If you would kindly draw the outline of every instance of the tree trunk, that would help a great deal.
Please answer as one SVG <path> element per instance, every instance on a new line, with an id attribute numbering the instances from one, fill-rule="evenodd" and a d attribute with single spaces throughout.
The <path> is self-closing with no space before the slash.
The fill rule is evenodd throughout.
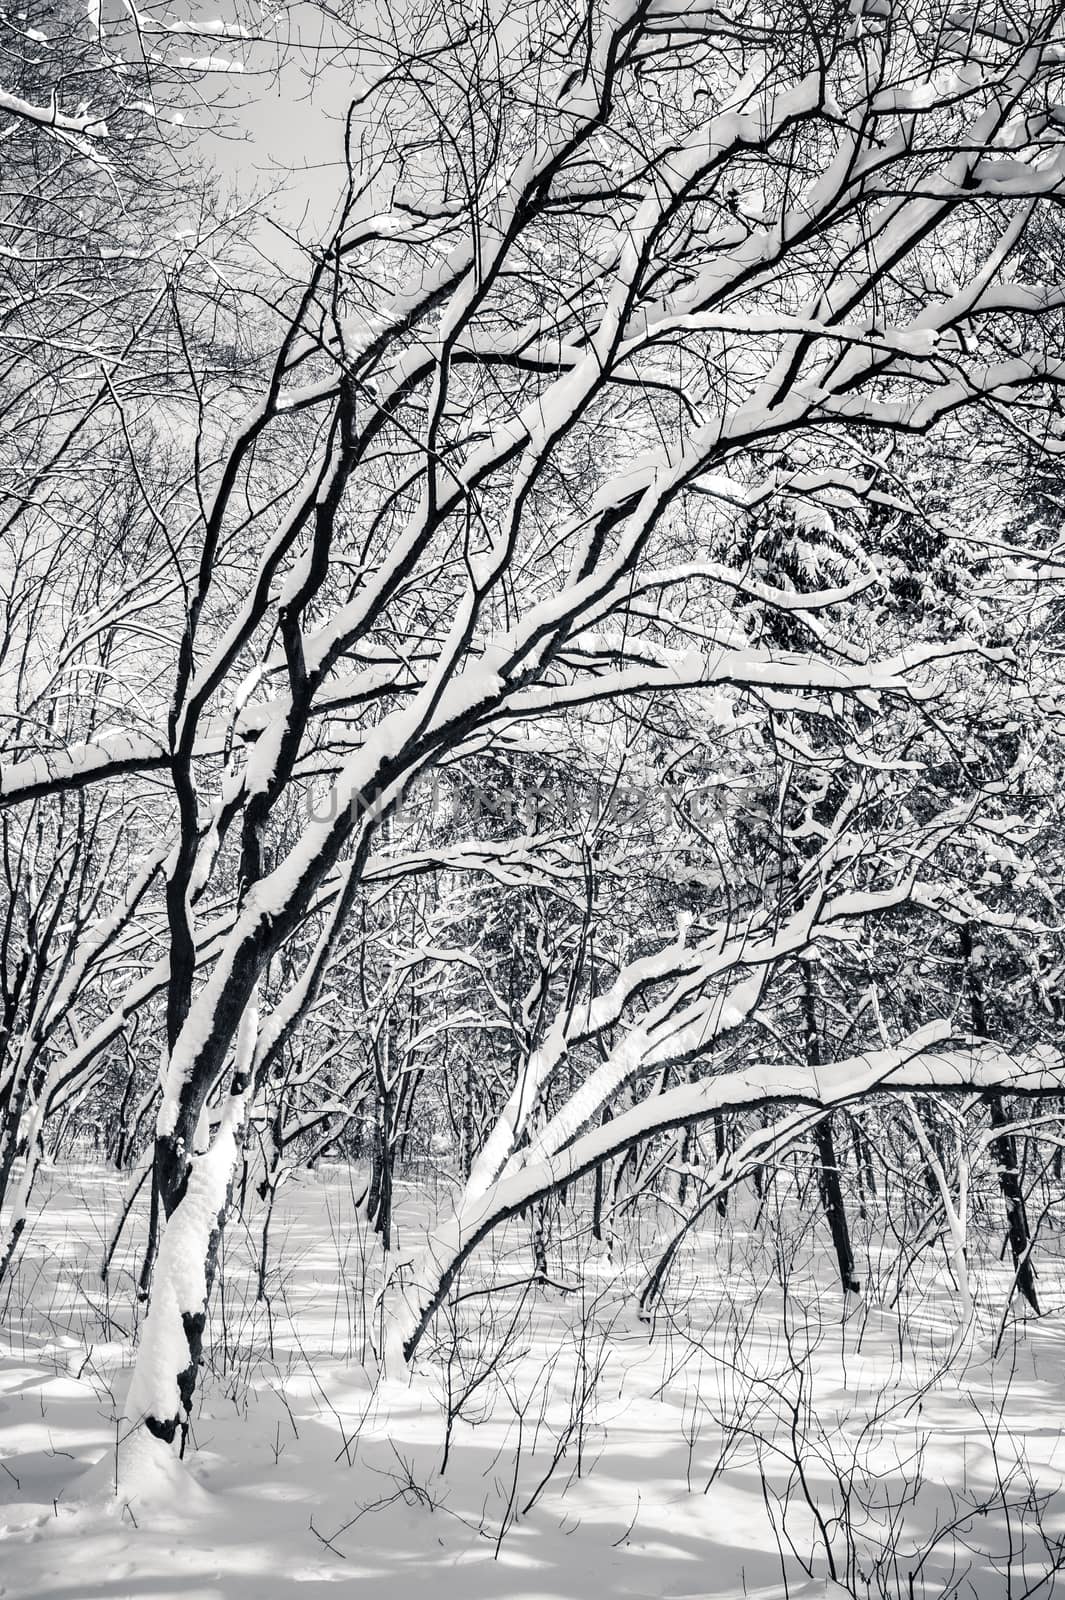
<path id="1" fill-rule="evenodd" d="M 688 1124 L 685 1128 L 681 1139 L 679 1156 L 681 1169 L 677 1189 L 677 1203 L 682 1209 L 686 1203 L 689 1185 L 688 1167 L 692 1164 L 692 1159 L 695 1148 L 695 1133 L 693 1124 Z"/>
<path id="2" fill-rule="evenodd" d="M 194 1392 L 201 1362 L 209 1299 L 239 1151 L 240 1108 L 234 1106 L 208 1152 L 176 1164 L 174 1160 L 179 1141 L 170 1136 L 156 1141 L 156 1167 L 160 1206 L 167 1219 L 155 1258 L 152 1296 L 127 1401 L 128 1420 L 142 1422 L 152 1436 L 170 1446 L 180 1436 L 182 1456 L 186 1446 Z"/>
<path id="3" fill-rule="evenodd" d="M 718 1164 L 723 1160 L 726 1152 L 725 1116 L 721 1113 L 716 1113 L 712 1120 L 713 1124 L 715 1159 Z M 726 1190 L 718 1195 L 715 1203 L 718 1216 L 723 1218 L 727 1215 L 728 1207 L 728 1194 Z M 756 1185 L 759 1198 L 761 1193 L 760 1188 Z"/>
<path id="4" fill-rule="evenodd" d="M 841 1286 L 844 1294 L 860 1294 L 862 1288 L 857 1278 L 833 1135 L 832 1116 L 826 1116 L 814 1129 L 814 1138 L 819 1160 L 819 1189 L 836 1256 Z M 820 1039 L 817 1027 L 814 981 L 811 961 L 800 959 L 802 979 L 804 1044 L 807 1064 L 812 1068 L 821 1065 Z"/>
<path id="5" fill-rule="evenodd" d="M 844 1205 L 833 1135 L 832 1118 L 827 1118 L 814 1129 L 814 1137 L 819 1159 L 819 1188 L 823 1207 L 830 1230 L 837 1261 L 841 1285 L 844 1293 L 860 1294 L 861 1286 L 856 1276 L 853 1252 Z"/>
<path id="6" fill-rule="evenodd" d="M 539 1284 L 546 1284 L 548 1276 L 547 1263 L 547 1200 L 537 1200 L 530 1209 L 532 1260 L 532 1276 Z"/>
<path id="7" fill-rule="evenodd" d="M 998 1172 L 999 1183 L 1005 1206 L 1008 1235 L 1017 1286 L 1036 1315 L 1041 1314 L 1035 1283 L 1035 1270 L 1031 1258 L 1031 1238 L 1019 1170 L 1016 1134 L 1004 1132 L 996 1135 L 990 1147 Z M 965 923 L 960 930 L 960 942 L 969 994 L 973 1033 L 982 1038 L 990 1037 L 985 999 L 975 957 L 971 924 Z M 1001 1093 L 990 1091 L 983 1096 L 992 1129 L 1006 1128 L 1010 1120 Z"/>
<path id="8" fill-rule="evenodd" d="M 603 1240 L 604 1164 L 600 1163 L 595 1167 L 594 1176 L 592 1219 L 592 1237 L 600 1244 Z M 613 1118 L 611 1110 L 608 1106 L 603 1109 L 601 1120 L 603 1126 Z"/>

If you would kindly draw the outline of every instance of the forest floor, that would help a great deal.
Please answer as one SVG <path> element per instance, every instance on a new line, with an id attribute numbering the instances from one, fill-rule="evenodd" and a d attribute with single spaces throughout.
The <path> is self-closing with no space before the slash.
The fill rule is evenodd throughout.
<path id="1" fill-rule="evenodd" d="M 1004 1315 L 1010 1283 L 995 1217 L 970 1241 L 978 1315 L 959 1338 L 956 1298 L 940 1244 L 913 1252 L 879 1220 L 859 1225 L 863 1265 L 878 1297 L 844 1313 L 823 1238 L 784 1181 L 756 1227 L 752 1194 L 726 1219 L 712 1218 L 680 1260 L 652 1327 L 637 1318 L 632 1295 L 666 1222 L 645 1212 L 611 1260 L 584 1228 L 552 1242 L 550 1287 L 530 1286 L 528 1228 L 516 1221 L 471 1264 L 409 1382 L 375 1378 L 372 1325 L 379 1253 L 357 1208 L 361 1177 L 343 1165 L 323 1165 L 282 1189 L 273 1225 L 267 1301 L 255 1300 L 257 1238 L 239 1224 L 229 1228 L 212 1325 L 212 1355 L 184 1469 L 170 1498 L 115 1500 L 100 1489 L 124 1443 L 118 1416 L 137 1322 L 135 1229 L 102 1283 L 98 1264 L 124 1190 L 115 1176 L 73 1164 L 45 1175 L 51 1191 L 0 1302 L 0 1594 L 20 1600 L 117 1600 L 121 1597 L 258 1600 L 353 1591 L 406 1600 L 432 1581 L 436 1600 L 598 1600 L 598 1596 L 753 1597 L 865 1596 L 1010 1600 L 1065 1593 L 1065 1242 L 1048 1218 L 1041 1239 L 1042 1319 Z M 429 1186 L 401 1192 L 395 1249 L 413 1249 L 431 1206 L 448 1200 Z"/>

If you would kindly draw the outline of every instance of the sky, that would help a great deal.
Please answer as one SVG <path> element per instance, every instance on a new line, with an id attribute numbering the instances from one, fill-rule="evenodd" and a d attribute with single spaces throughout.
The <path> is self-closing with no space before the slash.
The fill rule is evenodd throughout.
<path id="1" fill-rule="evenodd" d="M 322 235 L 344 187 L 343 120 L 351 95 L 359 85 L 359 53 L 349 46 L 337 61 L 320 12 L 298 0 L 276 24 L 277 45 L 257 43 L 243 48 L 219 47 L 218 56 L 242 60 L 244 70 L 238 74 L 205 74 L 204 101 L 220 100 L 220 110 L 187 120 L 203 127 L 196 141 L 197 151 L 239 199 L 261 196 L 261 216 L 276 219 L 282 229 L 299 234 L 305 242 Z M 279 249 L 285 250 L 279 234 L 273 235 Z"/>

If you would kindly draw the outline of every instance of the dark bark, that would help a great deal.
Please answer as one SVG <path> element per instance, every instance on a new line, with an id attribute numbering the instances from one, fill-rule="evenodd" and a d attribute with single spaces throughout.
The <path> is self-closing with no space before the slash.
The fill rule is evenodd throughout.
<path id="1" fill-rule="evenodd" d="M 724 1117 L 722 1113 L 716 1113 L 712 1120 L 713 1124 L 715 1159 L 719 1164 L 723 1159 L 726 1152 L 726 1138 Z M 728 1207 L 728 1192 L 723 1192 L 716 1197 L 715 1205 L 718 1214 L 722 1219 L 727 1215 Z M 757 1189 L 760 1197 L 760 1188 Z"/>
<path id="2" fill-rule="evenodd" d="M 815 1127 L 814 1137 L 819 1163 L 818 1181 L 822 1204 L 829 1227 L 836 1256 L 841 1286 L 844 1293 L 860 1294 L 861 1287 L 856 1275 L 854 1258 L 845 1208 L 833 1133 L 833 1120 L 830 1114 Z M 807 1064 L 814 1068 L 822 1063 L 820 1037 L 817 1026 L 816 1001 L 812 963 L 801 958 L 804 1044 Z"/>
<path id="3" fill-rule="evenodd" d="M 594 1176 L 592 1217 L 592 1237 L 598 1242 L 603 1243 L 604 1164 L 600 1163 L 595 1167 Z M 610 1107 L 604 1107 L 601 1120 L 604 1126 L 613 1117 Z"/>
<path id="4" fill-rule="evenodd" d="M 367 1216 L 374 1230 L 380 1237 L 383 1249 L 387 1252 L 391 1247 L 392 1200 L 393 1192 L 393 1163 L 395 1154 L 394 1121 L 394 1096 L 385 1071 L 378 1065 L 378 1087 L 375 1102 L 370 1184 L 367 1202 Z"/>
<path id="5" fill-rule="evenodd" d="M 819 1160 L 819 1187 L 823 1208 L 829 1225 L 837 1262 L 843 1293 L 861 1294 L 861 1285 L 856 1275 L 854 1258 L 842 1193 L 831 1118 L 827 1118 L 813 1132 Z"/>
<path id="6" fill-rule="evenodd" d="M 687 1169 L 692 1162 L 693 1151 L 695 1147 L 695 1139 L 694 1126 L 690 1124 L 685 1127 L 681 1141 L 679 1153 L 681 1168 L 677 1197 L 678 1204 L 683 1207 L 687 1201 L 689 1178 Z"/>
<path id="7" fill-rule="evenodd" d="M 530 1212 L 531 1221 L 532 1275 L 535 1281 L 545 1285 L 548 1279 L 547 1262 L 547 1199 L 542 1199 L 534 1202 Z"/>
<path id="8" fill-rule="evenodd" d="M 1041 1314 L 1035 1282 L 1036 1273 L 1031 1257 L 1032 1242 L 1020 1176 L 1017 1139 L 1013 1132 L 996 1133 L 990 1148 L 997 1170 L 1006 1213 L 1007 1229 L 1017 1287 L 1036 1315 Z M 966 923 L 960 928 L 960 942 L 969 996 L 973 1034 L 983 1038 L 991 1037 L 985 997 L 974 954 L 972 927 Z M 990 1091 L 983 1096 L 992 1129 L 1005 1129 L 1010 1121 L 1002 1093 Z"/>

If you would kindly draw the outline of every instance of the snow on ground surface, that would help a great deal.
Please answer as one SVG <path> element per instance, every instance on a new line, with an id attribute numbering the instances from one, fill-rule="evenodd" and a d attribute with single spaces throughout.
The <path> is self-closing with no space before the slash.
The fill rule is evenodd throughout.
<path id="1" fill-rule="evenodd" d="M 139 1230 L 120 1252 L 107 1285 L 98 1276 L 104 1236 L 121 1203 L 121 1181 L 83 1165 L 46 1174 L 47 1205 L 32 1227 L 19 1271 L 0 1299 L 0 1595 L 24 1600 L 117 1600 L 125 1596 L 257 1600 L 350 1592 L 403 1600 L 433 1584 L 435 1600 L 595 1600 L 606 1595 L 653 1597 L 974 1596 L 981 1600 L 1065 1594 L 1065 1446 L 1065 1274 L 1053 1218 L 1043 1222 L 1040 1287 L 1048 1311 L 1038 1323 L 1007 1317 L 994 1355 L 1009 1274 L 1000 1264 L 997 1220 L 972 1242 L 981 1315 L 956 1354 L 956 1303 L 941 1247 L 932 1248 L 894 1292 L 909 1251 L 871 1223 L 861 1238 L 881 1299 L 844 1317 L 818 1227 L 803 1221 L 786 1182 L 756 1232 L 750 1195 L 736 1217 L 709 1221 L 679 1265 L 652 1330 L 634 1315 L 632 1293 L 667 1220 L 644 1215 L 613 1261 L 584 1233 L 554 1241 L 550 1269 L 560 1287 L 530 1289 L 527 1227 L 516 1221 L 471 1264 L 410 1381 L 377 1380 L 371 1323 L 379 1257 L 355 1205 L 362 1178 L 345 1166 L 325 1165 L 283 1188 L 274 1221 L 268 1303 L 255 1303 L 255 1236 L 239 1223 L 230 1227 L 212 1323 L 212 1370 L 204 1378 L 191 1452 L 161 1496 L 109 1498 L 116 1453 L 131 1448 L 116 1427 L 139 1311 L 133 1286 Z M 401 1191 L 396 1259 L 413 1254 L 432 1208 L 448 1198 L 431 1184 Z"/>

